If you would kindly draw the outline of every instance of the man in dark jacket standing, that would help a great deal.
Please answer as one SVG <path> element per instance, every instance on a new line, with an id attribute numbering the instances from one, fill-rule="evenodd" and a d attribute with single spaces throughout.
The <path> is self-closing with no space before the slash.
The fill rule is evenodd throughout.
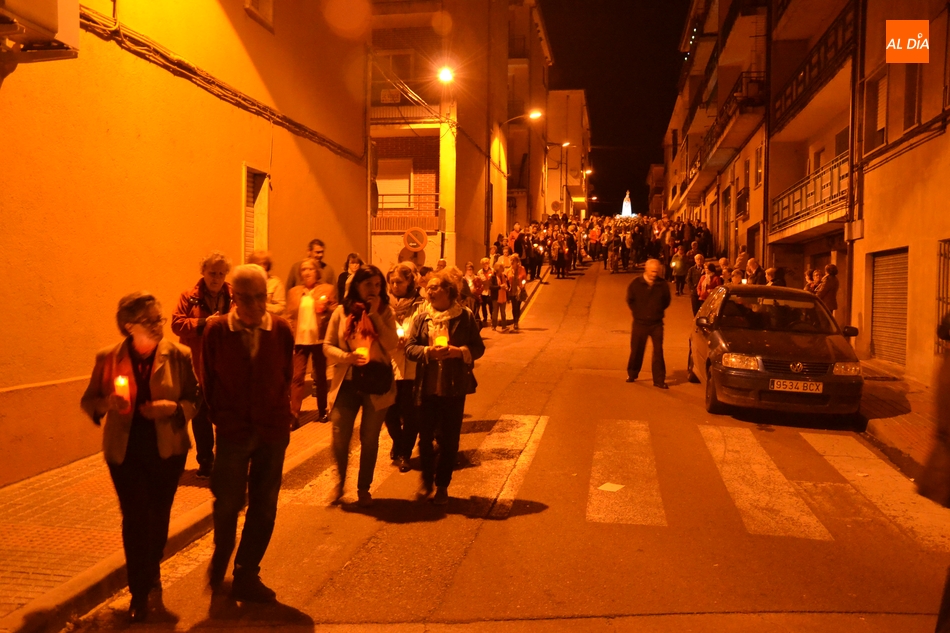
<path id="1" fill-rule="evenodd" d="M 687 271 L 686 284 L 690 292 L 691 307 L 694 318 L 703 302 L 699 298 L 698 285 L 705 273 L 705 259 L 703 255 L 697 253 L 693 259 L 696 264 Z"/>
<path id="2" fill-rule="evenodd" d="M 221 585 L 235 542 L 238 517 L 247 497 L 248 503 L 240 544 L 234 562 L 234 578 L 231 595 L 237 601 L 274 602 L 276 593 L 264 585 L 259 576 L 260 566 L 274 528 L 285 453 L 293 420 L 290 402 L 293 367 L 294 336 L 288 323 L 266 311 L 266 272 L 256 264 L 236 267 L 233 277 L 232 296 L 237 309 L 205 328 L 203 345 L 204 393 L 217 431 L 218 451 L 211 479 L 213 496 L 214 550 L 209 570 L 209 583 L 215 590 Z"/>
<path id="3" fill-rule="evenodd" d="M 663 337 L 663 320 L 665 311 L 671 303 L 671 295 L 668 282 L 660 277 L 662 263 L 655 259 L 651 259 L 646 262 L 644 276 L 635 278 L 627 288 L 627 303 L 633 313 L 633 322 L 631 336 L 631 351 L 627 368 L 627 382 L 635 382 L 642 366 L 647 339 L 651 339 L 653 348 L 652 370 L 654 386 L 663 389 L 668 389 L 665 379 L 665 364 L 662 347 Z"/>

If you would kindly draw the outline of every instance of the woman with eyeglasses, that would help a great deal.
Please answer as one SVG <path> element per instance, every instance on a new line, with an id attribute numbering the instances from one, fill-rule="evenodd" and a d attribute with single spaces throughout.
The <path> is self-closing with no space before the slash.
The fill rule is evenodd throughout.
<path id="1" fill-rule="evenodd" d="M 195 414 L 198 401 L 198 386 L 189 351 L 186 347 L 163 339 L 163 327 L 167 320 L 162 317 L 160 304 L 152 294 L 136 292 L 121 298 L 115 320 L 124 341 L 98 352 L 89 384 L 81 400 L 81 406 L 97 425 L 103 425 L 103 451 L 117 494 L 122 514 L 122 532 L 131 601 L 129 616 L 134 623 L 147 619 L 149 592 L 161 589 L 160 564 L 167 538 L 172 505 L 190 446 L 187 423 Z"/>

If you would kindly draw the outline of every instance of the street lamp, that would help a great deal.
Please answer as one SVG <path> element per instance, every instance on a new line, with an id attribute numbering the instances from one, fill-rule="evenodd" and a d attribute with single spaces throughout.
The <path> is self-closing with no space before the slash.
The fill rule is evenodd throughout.
<path id="1" fill-rule="evenodd" d="M 528 113 L 516 116 L 508 119 L 502 125 L 509 123 L 512 121 L 523 118 L 527 118 L 533 120 L 537 120 L 543 116 L 543 112 L 537 109 L 533 109 Z"/>
<path id="2" fill-rule="evenodd" d="M 438 78 L 443 84 L 447 84 L 452 82 L 454 78 L 454 73 L 449 67 L 445 66 L 440 69 L 438 73 Z"/>

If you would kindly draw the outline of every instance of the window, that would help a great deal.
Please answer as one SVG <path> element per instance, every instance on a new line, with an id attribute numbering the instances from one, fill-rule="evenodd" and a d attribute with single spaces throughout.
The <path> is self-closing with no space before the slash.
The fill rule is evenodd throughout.
<path id="1" fill-rule="evenodd" d="M 755 154 L 755 188 L 762 185 L 764 173 L 764 146 L 760 144 L 756 149 Z"/>
<path id="2" fill-rule="evenodd" d="M 846 127 L 835 136 L 835 157 L 837 157 L 849 150 L 850 140 L 850 126 Z"/>
<path id="3" fill-rule="evenodd" d="M 675 157 L 678 150 L 678 130 L 674 129 L 672 132 L 672 157 Z"/>
<path id="4" fill-rule="evenodd" d="M 887 75 L 883 72 L 877 79 L 867 82 L 865 96 L 866 100 L 865 119 L 865 141 L 866 151 L 872 150 L 884 144 L 886 140 L 886 123 L 888 86 Z"/>
<path id="5" fill-rule="evenodd" d="M 750 185 L 750 169 L 751 171 L 750 163 L 750 159 L 745 159 L 743 171 L 744 175 L 744 179 L 743 184 L 744 188 L 748 189 Z"/>
<path id="6" fill-rule="evenodd" d="M 822 156 L 825 148 L 817 149 L 813 154 L 812 171 L 816 172 L 820 170 L 822 163 Z"/>
<path id="7" fill-rule="evenodd" d="M 381 81 L 387 79 L 387 75 L 393 75 L 404 82 L 413 79 L 413 55 L 411 51 L 382 51 L 375 54 L 375 63 L 373 69 L 374 77 L 374 81 Z"/>
<path id="8" fill-rule="evenodd" d="M 244 0 L 244 7 L 249 16 L 269 31 L 273 32 L 273 5 L 275 0 Z"/>
<path id="9" fill-rule="evenodd" d="M 936 317 L 938 328 L 950 326 L 950 240 L 943 240 L 938 243 L 937 296 L 937 313 Z M 950 356 L 950 342 L 940 339 L 938 330 L 938 336 L 936 342 L 937 353 L 946 356 Z"/>
<path id="10" fill-rule="evenodd" d="M 903 125 L 905 131 L 917 125 L 920 121 L 920 109 L 921 81 L 922 73 L 920 64 L 905 64 L 904 118 Z"/>
<path id="11" fill-rule="evenodd" d="M 243 228 L 244 240 L 244 261 L 247 262 L 249 256 L 256 250 L 268 250 L 268 234 L 269 176 L 265 173 L 251 168 L 244 164 L 244 189 L 245 195 Z"/>

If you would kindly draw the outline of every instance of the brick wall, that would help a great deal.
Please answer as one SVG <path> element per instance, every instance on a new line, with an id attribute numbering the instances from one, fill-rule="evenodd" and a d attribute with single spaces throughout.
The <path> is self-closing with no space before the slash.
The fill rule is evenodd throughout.
<path id="1" fill-rule="evenodd" d="M 379 159 L 413 158 L 413 194 L 433 194 L 438 192 L 439 154 L 439 137 L 435 136 L 428 137 L 401 137 L 375 138 Z"/>

